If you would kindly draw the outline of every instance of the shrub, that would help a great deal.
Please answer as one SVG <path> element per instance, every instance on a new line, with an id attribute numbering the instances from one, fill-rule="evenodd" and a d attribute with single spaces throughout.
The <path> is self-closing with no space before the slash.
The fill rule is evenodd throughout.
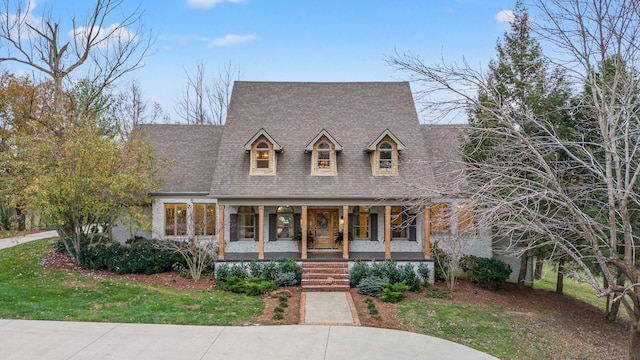
<path id="1" fill-rule="evenodd" d="M 249 262 L 249 263 L 246 267 L 247 272 L 250 277 L 261 278 L 262 280 L 262 273 L 263 268 L 262 264 L 257 262 L 257 260 L 253 260 Z"/>
<path id="2" fill-rule="evenodd" d="M 278 297 L 279 301 L 282 302 L 287 302 L 288 300 L 288 299 L 287 295 L 284 294 L 280 294 Z"/>
<path id="3" fill-rule="evenodd" d="M 289 285 L 287 286 L 292 286 L 298 284 L 297 275 L 293 272 L 286 272 L 284 273 L 278 273 L 276 277 L 275 282 L 278 286 Z"/>
<path id="4" fill-rule="evenodd" d="M 274 276 L 274 280 L 276 276 L 277 278 L 277 274 L 291 273 L 295 274 L 296 283 L 289 285 L 293 285 L 301 283 L 302 272 L 302 268 L 300 264 L 296 263 L 296 261 L 292 259 L 287 259 L 278 263 L 276 273 Z"/>
<path id="5" fill-rule="evenodd" d="M 276 280 L 277 272 L 277 264 L 274 262 L 267 262 L 262 264 L 261 274 L 260 278 L 266 281 L 272 281 Z"/>
<path id="6" fill-rule="evenodd" d="M 224 263 L 219 263 L 216 265 L 215 272 L 215 277 L 217 281 L 222 282 L 226 282 L 231 275 L 230 272 L 230 268 L 228 264 Z"/>
<path id="7" fill-rule="evenodd" d="M 219 288 L 236 293 L 244 293 L 251 296 L 261 295 L 269 291 L 277 289 L 277 285 L 271 281 L 264 281 L 258 278 L 252 277 L 245 279 L 235 276 L 230 276 L 226 282 L 217 283 Z"/>
<path id="8" fill-rule="evenodd" d="M 430 277 L 430 270 L 426 263 L 425 262 L 421 262 L 418 266 L 418 273 L 422 280 L 425 285 L 429 283 Z"/>
<path id="9" fill-rule="evenodd" d="M 356 259 L 352 268 L 350 271 L 350 282 L 351 286 L 356 286 L 365 278 L 369 277 L 371 274 L 371 268 L 368 264 L 364 263 L 358 259 Z"/>
<path id="10" fill-rule="evenodd" d="M 243 263 L 237 263 L 235 264 L 234 264 L 230 267 L 229 272 L 230 277 L 237 277 L 242 279 L 246 279 L 249 278 L 249 274 L 247 270 L 246 265 Z"/>
<path id="11" fill-rule="evenodd" d="M 512 271 L 511 266 L 499 259 L 481 258 L 475 258 L 471 267 L 471 276 L 472 280 L 481 286 L 490 290 L 497 290 L 501 288 L 504 283 L 509 277 Z"/>
<path id="12" fill-rule="evenodd" d="M 389 279 L 385 277 L 369 276 L 369 277 L 362 279 L 358 285 L 357 288 L 358 293 L 364 295 L 375 296 L 381 293 L 383 288 L 389 283 Z"/>
<path id="13" fill-rule="evenodd" d="M 280 306 L 279 306 L 275 308 L 274 309 L 274 313 L 284 313 L 284 308 Z"/>
<path id="14" fill-rule="evenodd" d="M 406 263 L 401 269 L 401 282 L 404 282 L 408 286 L 410 290 L 416 293 L 419 293 L 421 289 L 421 283 L 420 279 L 416 273 L 412 264 Z"/>
<path id="15" fill-rule="evenodd" d="M 382 263 L 374 262 L 372 264 L 371 276 L 382 277 L 388 278 L 390 283 L 397 283 L 402 281 L 402 273 L 394 260 L 384 260 Z"/>
<path id="16" fill-rule="evenodd" d="M 402 282 L 398 282 L 400 283 L 388 284 L 383 288 L 383 292 L 379 296 L 382 301 L 387 302 L 395 303 L 400 301 L 403 297 L 405 292 L 409 290 L 409 286 Z"/>

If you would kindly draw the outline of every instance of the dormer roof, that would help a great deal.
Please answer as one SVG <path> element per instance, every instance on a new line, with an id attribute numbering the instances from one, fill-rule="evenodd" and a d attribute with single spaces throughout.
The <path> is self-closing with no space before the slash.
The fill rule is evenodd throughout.
<path id="1" fill-rule="evenodd" d="M 323 136 L 327 138 L 329 141 L 333 143 L 336 152 L 339 152 L 343 150 L 343 148 L 334 137 L 330 135 L 328 131 L 324 129 L 322 129 L 307 145 L 305 148 L 305 152 L 312 152 L 314 146 Z"/>
<path id="2" fill-rule="evenodd" d="M 382 133 L 373 140 L 365 149 L 366 152 L 371 152 L 375 151 L 378 145 L 384 138 L 388 136 L 390 138 L 396 143 L 397 149 L 399 151 L 405 150 L 406 146 L 388 129 L 385 129 Z"/>
<path id="3" fill-rule="evenodd" d="M 242 147 L 246 151 L 251 151 L 251 147 L 255 142 L 258 139 L 262 136 L 263 136 L 273 145 L 274 151 L 279 152 L 283 151 L 283 148 L 268 134 L 264 128 L 262 128 Z"/>

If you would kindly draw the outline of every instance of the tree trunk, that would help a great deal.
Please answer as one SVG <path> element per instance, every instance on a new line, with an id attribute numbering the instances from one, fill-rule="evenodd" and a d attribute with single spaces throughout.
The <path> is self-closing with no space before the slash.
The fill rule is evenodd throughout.
<path id="1" fill-rule="evenodd" d="M 16 215 L 18 223 L 18 229 L 19 231 L 23 231 L 26 230 L 26 214 L 23 212 L 21 207 L 19 206 L 17 207 L 16 208 Z"/>
<path id="2" fill-rule="evenodd" d="M 611 321 L 615 321 L 620 307 L 621 301 L 617 301 L 612 303 L 610 308 L 607 312 L 606 317 L 607 320 Z M 623 273 L 618 269 L 617 271 L 616 280 L 616 285 L 620 286 L 624 286 L 625 284 L 625 277 Z M 618 294 L 614 294 L 614 298 L 616 295 Z"/>
<path id="3" fill-rule="evenodd" d="M 526 286 L 526 282 L 525 284 L 528 265 L 529 258 L 528 251 L 524 253 L 523 253 L 521 257 L 521 261 L 520 268 L 518 276 L 518 288 L 523 290 Z"/>
<path id="4" fill-rule="evenodd" d="M 542 278 L 542 272 L 544 263 L 542 259 L 538 258 L 536 258 L 536 260 L 535 265 L 536 263 L 535 270 L 535 275 L 534 279 L 537 280 L 543 279 Z"/>
<path id="5" fill-rule="evenodd" d="M 559 259 L 558 264 L 557 280 L 556 289 L 556 293 L 559 294 L 563 294 L 563 289 L 564 271 L 564 267 L 566 255 L 562 255 Z"/>

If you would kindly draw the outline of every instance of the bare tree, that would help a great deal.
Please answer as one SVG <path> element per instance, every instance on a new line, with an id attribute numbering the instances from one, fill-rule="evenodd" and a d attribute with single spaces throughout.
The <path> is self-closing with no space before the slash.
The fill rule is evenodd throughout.
<path id="1" fill-rule="evenodd" d="M 115 23 L 107 24 L 107 19 L 122 5 L 124 0 L 96 0 L 92 9 L 81 21 L 74 17 L 71 22 L 73 28 L 70 42 L 60 31 L 60 24 L 54 20 L 51 11 L 44 11 L 45 17 L 39 18 L 32 15 L 36 3 L 28 1 L 25 8 L 21 3 L 5 0 L 3 10 L 0 16 L 0 40 L 4 53 L 0 58 L 0 62 L 13 62 L 22 64 L 49 78 L 53 82 L 52 106 L 58 117 L 63 115 L 66 100 L 65 88 L 71 80 L 84 79 L 89 81 L 96 96 L 126 74 L 140 67 L 145 56 L 152 42 L 152 37 L 144 31 L 140 19 L 139 8 Z"/>
<path id="2" fill-rule="evenodd" d="M 640 3 L 632 0 L 541 0 L 535 2 L 540 14 L 533 25 L 538 35 L 556 57 L 546 56 L 548 62 L 561 68 L 575 89 L 582 89 L 576 100 L 565 105 L 576 118 L 576 130 L 580 136 L 572 139 L 562 138 L 550 118 L 552 114 L 537 114 L 524 107 L 506 101 L 483 72 L 472 68 L 467 63 L 426 65 L 414 54 L 399 55 L 389 59 L 393 64 L 411 74 L 413 80 L 420 83 L 422 97 L 445 92 L 446 100 L 430 101 L 428 105 L 447 114 L 453 113 L 464 114 L 471 108 L 480 109 L 496 123 L 492 128 L 475 129 L 471 125 L 469 132 L 480 131 L 500 141 L 496 142 L 492 156 L 485 162 L 467 165 L 465 176 L 472 188 L 472 203 L 478 211 L 477 222 L 495 230 L 495 235 L 511 239 L 507 251 L 520 255 L 539 248 L 551 248 L 573 260 L 584 280 L 594 287 L 598 296 L 615 295 L 614 300 L 621 302 L 631 319 L 629 359 L 640 360 L 640 272 L 636 255 L 638 234 L 634 227 L 637 221 L 635 212 L 640 204 L 638 193 L 640 170 L 640 122 L 638 118 L 640 81 L 637 67 L 640 62 Z M 627 280 L 623 286 L 616 278 L 618 270 Z M 476 92 L 488 95 L 481 102 Z M 600 282 L 599 274 L 603 274 L 606 286 Z M 554 154 L 566 155 L 560 161 Z"/>
<path id="3" fill-rule="evenodd" d="M 177 114 L 189 124 L 224 124 L 229 103 L 234 80 L 239 78 L 240 74 L 239 69 L 234 69 L 232 62 L 224 63 L 223 68 L 212 79 L 209 84 L 206 79 L 206 66 L 201 60 L 197 63 L 195 73 L 189 73 L 185 68 L 186 83 L 182 96 L 176 108 Z"/>
<path id="4" fill-rule="evenodd" d="M 139 83 L 135 81 L 131 81 L 126 88 L 118 92 L 115 96 L 115 110 L 116 114 L 115 118 L 118 123 L 118 129 L 123 136 L 130 133 L 135 126 L 147 123 L 155 123 L 159 121 L 168 122 L 167 117 L 162 108 L 156 101 L 150 108 L 148 101 L 144 99 Z"/>

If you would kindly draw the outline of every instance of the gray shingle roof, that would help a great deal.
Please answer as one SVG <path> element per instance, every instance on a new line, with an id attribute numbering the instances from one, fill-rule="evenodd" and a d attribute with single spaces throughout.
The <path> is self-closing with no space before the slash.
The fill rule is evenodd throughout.
<path id="1" fill-rule="evenodd" d="M 404 82 L 364 83 L 308 83 L 270 82 L 235 82 L 224 134 L 220 144 L 217 166 L 211 185 L 211 194 L 221 197 L 296 197 L 329 198 L 348 197 L 385 198 L 410 196 L 413 190 L 399 185 L 399 177 L 413 179 L 422 174 L 413 167 L 403 167 L 402 163 L 424 159 L 427 152 L 421 127 L 418 120 L 409 84 Z M 389 129 L 407 148 L 400 153 L 400 176 L 372 176 L 370 154 L 365 152 L 368 145 L 385 129 Z M 277 174 L 273 176 L 249 176 L 250 155 L 243 150 L 243 146 L 260 128 L 264 128 L 283 148 L 283 152 L 277 155 Z M 345 149 L 337 155 L 338 176 L 311 176 L 311 154 L 305 152 L 305 147 L 322 129 L 326 129 Z M 433 185 L 432 178 L 428 176 L 420 179 L 425 189 Z"/>
<path id="2" fill-rule="evenodd" d="M 164 192 L 186 193 L 191 192 L 209 192 L 218 154 L 218 148 L 224 128 L 223 126 L 209 125 L 181 125 L 147 124 L 137 127 L 143 134 L 144 138 L 152 144 L 156 154 L 172 160 L 159 191 Z"/>

